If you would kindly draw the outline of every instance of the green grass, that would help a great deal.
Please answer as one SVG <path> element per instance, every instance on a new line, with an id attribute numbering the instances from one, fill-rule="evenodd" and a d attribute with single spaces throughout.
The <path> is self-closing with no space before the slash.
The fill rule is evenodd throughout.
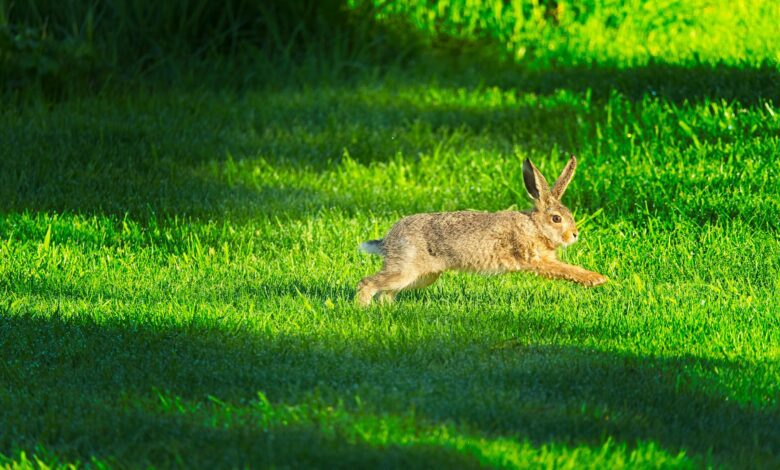
<path id="1" fill-rule="evenodd" d="M 547 64 L 618 64 L 624 66 L 639 66 L 654 61 L 692 65 L 702 63 L 759 64 L 765 61 L 780 62 L 780 40 L 774 31 L 774 22 L 780 13 L 780 5 L 771 0 L 619 0 L 599 0 L 513 1 L 478 0 L 474 1 L 442 0 L 435 2 L 435 6 L 414 0 L 369 0 L 372 4 L 382 6 L 377 15 L 383 19 L 403 19 L 435 40 L 458 39 L 495 41 L 500 44 L 516 59 L 537 61 Z M 352 4 L 366 3 L 359 0 L 351 0 Z"/>
<path id="2" fill-rule="evenodd" d="M 780 466 L 780 181 L 780 97 L 776 48 L 765 28 L 736 49 L 725 26 L 706 44 L 648 59 L 639 31 L 663 4 L 654 2 L 622 23 L 624 43 L 607 46 L 594 21 L 636 4 L 589 9 L 559 26 L 570 36 L 566 51 L 535 52 L 535 61 L 505 64 L 501 55 L 451 58 L 450 40 L 493 53 L 500 42 L 516 53 L 514 40 L 477 7 L 471 13 L 489 22 L 471 30 L 428 19 L 446 31 L 431 31 L 411 3 L 380 21 L 403 15 L 431 41 L 430 49 L 405 66 L 353 62 L 349 80 L 333 80 L 344 71 L 313 78 L 281 59 L 279 75 L 262 86 L 224 81 L 215 63 L 202 63 L 203 82 L 177 85 L 149 83 L 95 93 L 41 97 L 34 86 L 0 107 L 0 465 L 12 468 L 66 467 L 317 467 L 772 468 Z M 583 240 L 561 253 L 565 260 L 608 275 L 610 283 L 594 290 L 520 273 L 495 277 L 449 272 L 429 289 L 401 294 L 396 305 L 359 309 L 352 302 L 356 282 L 379 268 L 380 260 L 357 253 L 358 242 L 382 236 L 398 218 L 415 212 L 466 209 L 495 210 L 530 207 L 521 177 L 521 161 L 528 156 L 551 178 L 573 152 L 581 163 L 564 199 L 580 224 Z M 744 16 L 717 9 L 706 13 L 722 22 L 758 25 L 767 15 Z M 691 36 L 682 19 L 658 30 L 676 45 Z M 231 73 L 257 73 L 244 58 L 223 58 Z"/>

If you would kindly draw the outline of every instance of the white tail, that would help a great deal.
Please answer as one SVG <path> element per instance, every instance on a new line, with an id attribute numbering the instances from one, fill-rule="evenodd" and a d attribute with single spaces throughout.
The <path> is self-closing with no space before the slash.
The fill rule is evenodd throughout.
<path id="1" fill-rule="evenodd" d="M 382 248 L 382 240 L 372 240 L 361 243 L 358 248 L 365 253 L 369 254 L 378 255 L 384 255 Z"/>

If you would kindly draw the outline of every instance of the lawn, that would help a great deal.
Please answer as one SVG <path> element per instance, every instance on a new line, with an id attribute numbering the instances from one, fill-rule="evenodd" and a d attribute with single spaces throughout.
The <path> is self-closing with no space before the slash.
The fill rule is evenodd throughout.
<path id="1" fill-rule="evenodd" d="M 10 468 L 67 467 L 471 467 L 620 468 L 779 467 L 780 463 L 780 77 L 778 42 L 765 33 L 735 49 L 726 35 L 700 45 L 671 25 L 665 35 L 689 45 L 645 61 L 640 35 L 617 47 L 585 20 L 562 50 L 538 52 L 533 62 L 425 56 L 411 64 L 366 69 L 340 81 L 288 69 L 288 84 L 221 86 L 215 69 L 201 85 L 126 86 L 50 97 L 21 93 L 3 101 L 0 117 L 0 462 Z M 357 252 L 359 242 L 380 237 L 403 215 L 442 210 L 531 208 L 522 181 L 522 159 L 529 158 L 551 179 L 560 171 L 571 152 L 579 157 L 578 171 L 564 198 L 578 222 L 582 240 L 561 253 L 562 259 L 609 276 L 607 285 L 592 289 L 520 273 L 501 276 L 449 273 L 428 289 L 402 293 L 394 305 L 359 308 L 352 302 L 358 280 L 380 268 L 381 260 Z M 496 35 L 469 47 L 488 49 L 505 42 L 516 56 L 520 39 Z"/>

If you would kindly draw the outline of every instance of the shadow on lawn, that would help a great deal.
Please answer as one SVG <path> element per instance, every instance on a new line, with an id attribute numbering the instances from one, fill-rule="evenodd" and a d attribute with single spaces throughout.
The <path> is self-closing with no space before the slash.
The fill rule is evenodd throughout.
<path id="1" fill-rule="evenodd" d="M 86 319 L 7 315 L 0 317 L 0 403 L 5 411 L 0 417 L 0 451 L 7 455 L 16 448 L 31 452 L 39 445 L 63 459 L 113 458 L 127 465 L 167 464 L 236 466 L 305 463 L 331 465 L 394 463 L 401 465 L 476 465 L 474 459 L 441 447 L 413 445 L 374 447 L 353 436 L 356 443 L 350 443 L 347 431 L 311 423 L 265 428 L 259 422 L 264 412 L 254 404 L 260 390 L 275 404 L 295 405 L 313 402 L 323 409 L 341 402 L 354 416 L 407 415 L 413 409 L 416 423 L 423 427 L 449 422 L 483 438 L 510 436 L 541 444 L 601 446 L 609 438 L 632 447 L 639 441 L 654 441 L 672 455 L 683 449 L 688 455 L 722 465 L 772 467 L 780 463 L 780 442 L 776 425 L 780 416 L 774 404 L 754 407 L 737 404 L 712 380 L 713 373 L 738 376 L 755 373 L 755 366 L 690 357 L 652 358 L 569 347 L 525 345 L 512 341 L 500 345 L 454 344 L 446 339 L 384 344 L 356 341 L 349 343 L 283 335 L 272 337 L 205 326 L 196 320 L 186 327 L 147 326 L 115 319 L 99 323 Z M 229 424 L 223 424 L 213 402 L 218 401 L 234 407 Z M 180 397 L 182 405 L 160 410 L 160 397 Z"/>
<path id="2" fill-rule="evenodd" d="M 209 218 L 243 215 L 300 216 L 328 206 L 360 211 L 367 209 L 308 188 L 270 184 L 257 189 L 203 171 L 204 166 L 226 167 L 231 153 L 238 161 L 260 157 L 280 168 L 330 170 L 347 149 L 361 164 L 388 160 L 400 152 L 408 156 L 435 152 L 444 140 L 458 150 L 457 129 L 482 138 L 473 147 L 510 154 L 514 145 L 546 155 L 554 148 L 576 152 L 584 143 L 577 136 L 578 122 L 591 120 L 603 124 L 603 117 L 572 106 L 529 103 L 494 107 L 421 104 L 414 98 L 395 100 L 391 91 L 382 104 L 346 93 L 311 103 L 272 99 L 273 92 L 248 105 L 241 100 L 257 90 L 244 85 L 257 73 L 248 67 L 244 78 L 215 73 L 216 79 L 199 84 L 202 94 L 171 87 L 160 94 L 183 95 L 167 103 L 144 95 L 129 97 L 154 103 L 136 103 L 128 108 L 127 97 L 95 107 L 76 107 L 75 115 L 59 114 L 59 109 L 43 110 L 0 128 L 0 140 L 4 145 L 0 160 L 0 213 L 19 211 L 55 211 L 139 217 L 176 215 Z M 343 41 L 359 50 L 372 43 L 360 66 L 381 68 L 398 61 L 399 54 L 418 49 L 417 65 L 403 70 L 403 78 L 381 84 L 386 87 L 426 88 L 433 84 L 457 94 L 495 86 L 519 94 L 532 92 L 546 97 L 562 89 L 580 94 L 588 93 L 600 104 L 617 92 L 634 102 L 653 97 L 674 103 L 724 100 L 759 107 L 767 100 L 780 101 L 780 69 L 776 65 L 742 66 L 692 64 L 685 66 L 653 62 L 642 66 L 619 68 L 610 65 L 534 67 L 531 63 L 505 63 L 501 58 L 506 46 L 486 37 L 475 42 L 448 37 L 428 38 L 406 19 L 378 22 L 371 7 L 351 8 L 336 0 L 327 2 L 274 2 L 270 21 L 287 25 L 275 31 L 287 39 L 275 38 L 292 57 L 306 47 L 308 33 L 328 41 L 323 51 Z M 329 81 L 291 76 L 292 91 L 311 90 Z M 283 109 L 284 115 L 269 113 L 257 120 L 254 109 Z M 345 77 L 347 91 L 363 78 Z M 416 204 L 400 200 L 394 208 L 404 210 Z M 649 206 L 663 209 L 668 201 L 647 201 Z M 730 136 L 717 135 L 710 138 L 720 146 Z M 268 83 L 259 77 L 254 85 L 264 90 Z M 646 183 L 634 180 L 625 193 Z M 742 215 L 750 224 L 750 207 Z M 321 12 L 315 15 L 300 15 L 300 11 Z M 356 73 L 371 80 L 374 75 Z M 318 93 L 327 94 L 327 84 Z"/>
<path id="3" fill-rule="evenodd" d="M 173 126 L 164 132 L 152 112 L 105 112 L 100 120 L 68 120 L 66 116 L 39 116 L 46 132 L 29 127 L 30 118 L 0 130 L 0 140 L 13 142 L 0 157 L 0 212 L 65 212 L 132 217 L 143 220 L 151 216 L 180 216 L 209 219 L 253 217 L 259 215 L 294 217 L 310 215 L 325 207 L 358 212 L 376 209 L 367 198 L 356 202 L 341 194 L 323 192 L 297 182 L 307 172 L 316 178 L 318 174 L 335 169 L 347 148 L 352 158 L 362 164 L 390 160 L 400 152 L 410 156 L 435 152 L 444 145 L 466 149 L 466 139 L 475 138 L 486 145 L 480 149 L 511 154 L 516 143 L 546 152 L 558 145 L 573 146 L 570 116 L 577 111 L 567 104 L 538 106 L 531 103 L 493 108 L 470 106 L 423 106 L 408 99 L 374 104 L 371 99 L 338 97 L 300 104 L 277 103 L 280 114 L 247 119 L 253 105 L 234 100 L 231 104 L 242 110 L 228 117 L 218 101 L 203 106 L 205 123 L 188 124 L 190 110 L 165 103 L 160 111 Z M 389 204 L 400 211 L 423 202 L 395 197 Z M 266 171 L 266 181 L 250 178 L 253 171 Z M 289 173 L 281 183 L 274 181 L 274 172 Z"/>
<path id="4" fill-rule="evenodd" d="M 398 82 L 398 86 L 420 90 L 434 83 L 451 96 L 443 101 L 419 102 L 419 94 L 354 92 L 349 84 L 335 94 L 327 87 L 305 91 L 290 89 L 253 96 L 251 90 L 240 95 L 217 88 L 195 96 L 168 90 L 175 97 L 140 96 L 144 102 L 131 105 L 98 100 L 93 110 L 90 106 L 32 112 L 0 128 L 0 141 L 7 143 L 0 152 L 0 212 L 70 212 L 138 218 L 180 216 L 206 219 L 249 218 L 260 215 L 298 218 L 308 216 L 326 207 L 361 213 L 378 210 L 367 198 L 357 200 L 297 183 L 307 175 L 315 179 L 336 168 L 347 148 L 352 158 L 362 164 L 387 161 L 402 153 L 407 158 L 435 154 L 445 146 L 457 153 L 470 150 L 508 156 L 518 147 L 532 154 L 549 155 L 553 150 L 579 152 L 583 146 L 613 139 L 628 146 L 625 129 L 638 121 L 635 109 L 615 114 L 601 106 L 616 91 L 633 101 L 656 97 L 674 103 L 713 100 L 737 101 L 746 106 L 758 106 L 768 99 L 780 101 L 780 70 L 775 66 L 744 67 L 695 65 L 688 67 L 657 63 L 621 69 L 605 65 L 535 69 L 522 65 L 505 65 L 494 59 L 485 64 L 463 57 L 432 60 L 430 71 L 438 78 L 434 81 L 425 69 Z M 728 193 L 736 181 L 700 181 L 693 188 L 689 179 L 647 181 L 648 175 L 629 177 L 620 168 L 603 179 L 621 182 L 623 194 L 642 194 L 645 199 L 637 202 L 621 196 L 611 199 L 603 192 L 581 191 L 582 209 L 592 212 L 604 206 L 624 214 L 643 206 L 662 216 L 682 211 L 663 189 L 668 187 Z M 530 92 L 545 96 L 560 90 L 591 94 L 596 104 L 587 106 L 564 100 L 541 103 L 533 100 L 490 105 L 451 98 L 494 86 L 519 95 Z M 708 201 L 686 210 L 688 216 L 702 222 L 724 217 L 742 219 L 749 224 L 772 217 L 755 217 L 755 208 L 748 203 L 722 207 Z M 761 131 L 728 132 L 714 129 L 693 129 L 701 142 L 731 143 L 735 139 L 760 139 Z M 406 197 L 389 198 L 378 206 L 393 211 L 435 210 L 422 195 L 416 201 Z M 683 145 L 691 138 L 672 120 L 646 126 L 662 126 L 666 136 L 674 134 Z M 246 177 L 255 171 L 265 171 L 265 181 Z M 632 140 L 630 146 L 655 142 L 648 128 L 648 141 Z M 506 191 L 505 207 L 517 201 Z M 274 172 L 286 173 L 280 182 L 274 179 Z M 607 126 L 607 113 L 614 122 Z M 760 213 L 771 213 L 771 206 Z"/>
<path id="5" fill-rule="evenodd" d="M 33 116 L 0 130 L 0 140 L 11 142 L 0 157 L 0 212 L 70 212 L 121 217 L 128 215 L 142 222 L 150 217 L 189 217 L 208 220 L 240 220 L 260 216 L 287 218 L 309 217 L 321 210 L 335 208 L 348 213 L 438 211 L 449 197 L 424 195 L 397 197 L 381 195 L 378 203 L 362 188 L 353 195 L 347 190 L 333 191 L 319 180 L 325 172 L 338 179 L 338 165 L 346 148 L 354 160 L 364 165 L 390 160 L 400 153 L 411 159 L 420 154 L 434 155 L 444 148 L 456 154 L 468 151 L 491 152 L 509 159 L 517 147 L 542 156 L 556 149 L 573 151 L 595 139 L 595 125 L 604 119 L 605 110 L 596 106 L 586 110 L 565 101 L 540 105 L 534 101 L 490 106 L 463 104 L 422 104 L 407 96 L 375 103 L 370 96 L 330 95 L 313 101 L 276 98 L 276 114 L 253 114 L 253 105 L 237 99 L 206 101 L 189 108 L 176 99 L 172 102 L 144 107 L 144 112 L 107 111 L 99 118 L 67 119 L 68 114 L 38 117 L 44 130 L 29 126 Z M 636 200 L 606 193 L 606 186 L 588 178 L 589 185 L 575 185 L 568 197 L 587 213 L 602 207 L 620 214 L 634 213 L 638 204 L 660 216 L 684 214 L 701 223 L 722 218 L 741 218 L 748 224 L 764 224 L 772 208 L 767 206 L 757 211 L 755 205 L 718 198 L 736 185 L 733 176 L 692 182 L 687 175 L 626 174 L 625 167 L 605 162 L 588 170 L 602 174 L 598 180 L 620 182 L 620 193 L 638 195 Z M 492 192 L 459 195 L 460 207 L 501 208 L 516 202 L 516 196 L 501 186 Z M 680 208 L 673 195 L 680 190 L 713 192 L 713 196 Z M 519 165 L 515 168 L 497 169 L 484 177 L 497 180 L 507 177 L 522 187 Z M 701 138 L 727 142 L 737 136 L 719 134 Z M 555 78 L 540 76 L 532 82 L 555 83 Z M 193 109 L 197 109 L 204 120 L 192 119 Z M 614 117 L 620 130 L 627 124 Z M 751 187 L 745 187 L 745 198 L 750 197 Z M 759 166 L 756 172 L 771 171 Z"/>
<path id="6" fill-rule="evenodd" d="M 455 85 L 468 87 L 477 84 L 546 95 L 562 90 L 578 93 L 589 93 L 597 103 L 607 99 L 615 92 L 633 101 L 656 98 L 678 104 L 685 102 L 694 103 L 713 101 L 737 102 L 745 106 L 758 106 L 767 101 L 780 102 L 780 90 L 776 85 L 780 79 L 780 67 L 767 63 L 756 66 L 735 66 L 723 64 L 694 64 L 686 66 L 654 62 L 639 66 L 621 68 L 609 65 L 556 66 L 544 68 L 532 68 L 522 64 L 510 65 L 489 62 L 480 67 L 469 64 L 463 57 L 451 67 L 451 74 L 443 74 L 442 82 L 447 83 L 449 78 Z"/>

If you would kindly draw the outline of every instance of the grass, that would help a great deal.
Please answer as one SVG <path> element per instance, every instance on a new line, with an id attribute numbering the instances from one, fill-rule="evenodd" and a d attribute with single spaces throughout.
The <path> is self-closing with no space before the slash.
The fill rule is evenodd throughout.
<path id="1" fill-rule="evenodd" d="M 566 47 L 579 53 L 547 52 L 536 57 L 561 57 L 561 64 L 444 57 L 441 42 L 467 40 L 474 48 L 516 47 L 497 25 L 485 44 L 474 29 L 454 29 L 445 39 L 418 22 L 409 3 L 410 22 L 431 38 L 433 52 L 404 67 L 366 64 L 347 80 L 309 78 L 287 67 L 265 86 L 216 86 L 221 72 L 212 69 L 200 85 L 148 85 L 52 97 L 17 94 L 0 111 L 0 418 L 0 464 L 9 467 L 349 467 L 772 468 L 780 465 L 780 238 L 778 71 L 771 42 L 754 42 L 755 50 L 723 48 L 718 64 L 683 52 L 645 61 L 638 37 L 606 51 L 591 12 L 563 27 L 576 32 Z M 421 211 L 528 208 L 519 163 L 528 156 L 550 177 L 559 171 L 568 153 L 577 153 L 581 166 L 563 201 L 573 209 L 584 237 L 561 257 L 609 276 L 609 284 L 593 290 L 523 274 L 495 276 L 449 273 L 427 290 L 400 294 L 397 304 L 360 310 L 352 302 L 356 282 L 379 267 L 379 259 L 357 253 L 358 242 L 379 237 L 401 216 Z M 724 32 L 700 50 L 713 55 L 732 37 Z M 595 46 L 592 62 L 568 60 Z M 253 72 L 241 59 L 225 58 L 238 71 Z M 662 32 L 682 42 L 688 30 Z M 649 19 L 638 12 L 629 25 Z"/>

